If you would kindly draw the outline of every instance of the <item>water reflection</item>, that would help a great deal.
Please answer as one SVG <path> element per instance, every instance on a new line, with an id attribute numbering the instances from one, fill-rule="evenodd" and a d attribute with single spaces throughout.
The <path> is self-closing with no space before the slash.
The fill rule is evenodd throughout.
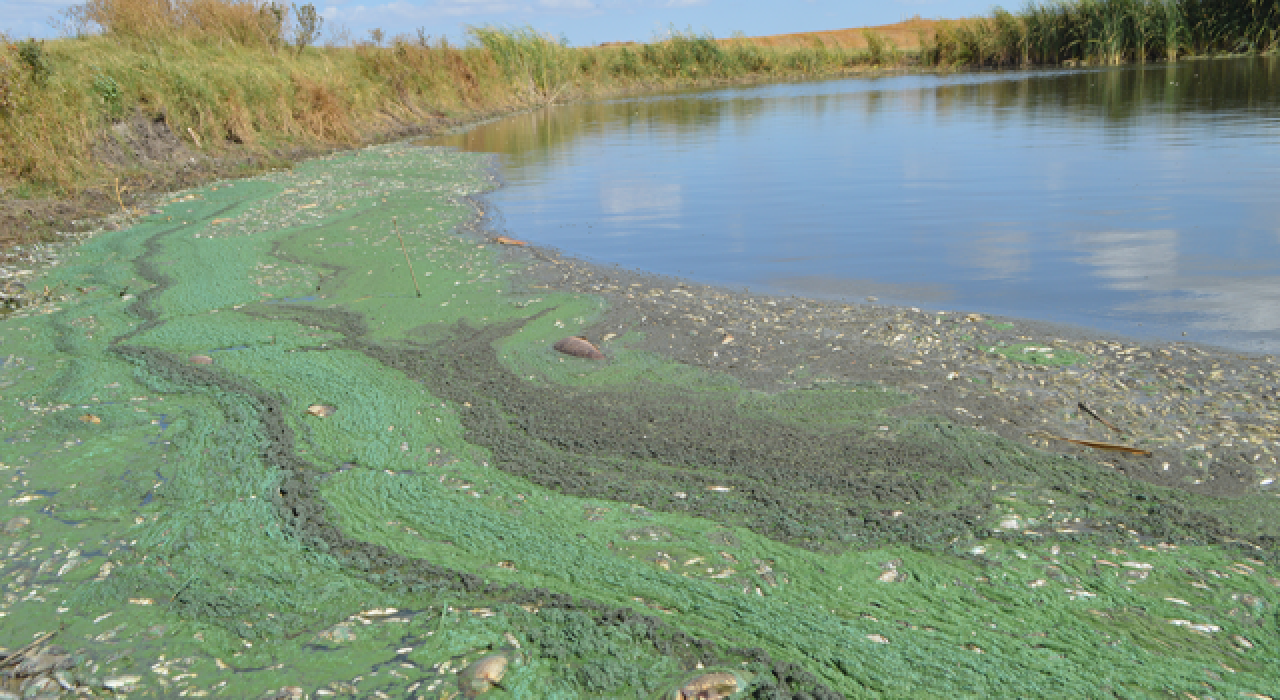
<path id="1" fill-rule="evenodd" d="M 680 185 L 648 181 L 625 181 L 621 182 L 603 182 L 600 186 L 600 205 L 606 221 L 613 224 L 641 222 L 653 222 L 660 226 L 676 227 L 682 208 L 682 190 Z"/>
<path id="2" fill-rule="evenodd" d="M 1085 324 L 1133 334 L 1189 337 L 1251 350 L 1280 351 L 1280 204 L 1273 194 L 1280 166 L 1280 58 L 1249 58 L 1106 69 L 893 77 L 754 87 L 578 104 L 497 121 L 445 141 L 462 149 L 501 153 L 508 186 L 493 197 L 517 235 L 601 260 L 714 282 L 784 292 L 931 304 Z"/>
<path id="3" fill-rule="evenodd" d="M 1078 235 L 1076 248 L 1083 252 L 1082 261 L 1093 268 L 1094 276 L 1102 278 L 1110 289 L 1133 291 L 1169 291 L 1177 288 L 1179 257 L 1178 234 L 1171 229 L 1131 232 L 1099 232 Z"/>

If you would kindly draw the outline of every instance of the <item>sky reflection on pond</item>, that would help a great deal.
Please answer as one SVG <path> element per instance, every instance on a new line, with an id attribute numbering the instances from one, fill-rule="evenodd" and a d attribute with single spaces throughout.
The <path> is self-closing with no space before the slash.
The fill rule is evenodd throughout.
<path id="1" fill-rule="evenodd" d="M 500 153 L 507 187 L 491 196 L 513 235 L 596 260 L 760 291 L 883 301 L 1067 322 L 1133 335 L 1196 340 L 1257 352 L 1280 352 L 1280 70 L 1280 58 L 1227 59 L 1101 69 L 884 77 L 751 87 L 577 104 L 497 121 L 440 141 L 468 150 Z"/>

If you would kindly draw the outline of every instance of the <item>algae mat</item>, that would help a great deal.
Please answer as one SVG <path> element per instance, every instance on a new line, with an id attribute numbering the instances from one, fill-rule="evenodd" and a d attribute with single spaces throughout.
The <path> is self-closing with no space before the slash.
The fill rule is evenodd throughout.
<path id="1" fill-rule="evenodd" d="M 476 231 L 476 196 L 494 185 L 483 159 L 399 143 L 313 161 L 292 171 L 178 194 L 127 230 L 102 233 L 71 249 L 39 281 L 62 295 L 0 319 L 4 582 L 0 644 L 12 650 L 49 631 L 77 656 L 81 687 L 132 697 L 395 697 L 648 698 L 687 695 L 758 697 L 1259 697 L 1279 687 L 1274 497 L 1251 493 L 1227 499 L 1133 478 L 1100 462 L 1055 454 L 917 410 L 918 397 L 884 384 L 829 376 L 766 392 L 739 374 L 674 361 L 643 315 L 609 339 L 604 363 L 559 355 L 551 343 L 626 316 L 625 300 L 543 282 L 547 255 L 502 247 Z M 391 217 L 398 225 L 422 290 L 416 293 Z"/>

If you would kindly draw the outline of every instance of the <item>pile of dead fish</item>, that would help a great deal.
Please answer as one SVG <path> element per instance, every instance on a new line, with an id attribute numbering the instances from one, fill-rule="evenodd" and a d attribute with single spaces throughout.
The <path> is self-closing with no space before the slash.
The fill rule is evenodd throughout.
<path id="1" fill-rule="evenodd" d="M 107 696 L 119 691 L 131 690 L 141 678 L 132 676 L 101 679 L 88 677 L 74 671 L 84 661 L 76 655 L 66 652 L 62 647 L 46 644 L 57 632 L 50 632 L 39 637 L 30 644 L 14 651 L 0 651 L 0 700 L 52 700 L 65 697 L 94 696 L 100 691 Z"/>

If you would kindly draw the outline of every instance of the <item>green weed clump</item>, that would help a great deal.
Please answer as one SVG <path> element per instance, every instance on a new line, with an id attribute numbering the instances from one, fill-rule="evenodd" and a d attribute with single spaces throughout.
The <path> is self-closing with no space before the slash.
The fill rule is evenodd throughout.
<path id="1" fill-rule="evenodd" d="M 1237 3 L 1224 0 L 1050 0 L 1046 2 L 1030 2 L 1017 14 L 996 7 L 991 16 L 941 24 L 932 40 L 923 41 L 922 60 L 929 64 L 985 66 L 993 67 L 1080 62 L 1098 64 L 1114 64 L 1155 60 L 1176 60 L 1181 55 L 1210 55 L 1218 53 L 1253 53 L 1273 51 L 1280 47 L 1280 3 L 1275 0 L 1249 0 Z"/>

